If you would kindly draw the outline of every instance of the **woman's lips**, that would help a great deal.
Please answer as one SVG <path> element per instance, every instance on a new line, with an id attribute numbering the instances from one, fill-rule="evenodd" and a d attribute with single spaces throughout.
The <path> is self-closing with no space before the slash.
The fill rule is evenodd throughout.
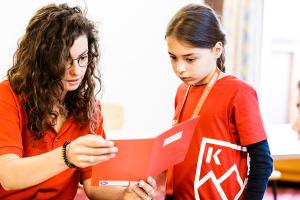
<path id="1" fill-rule="evenodd" d="M 73 80 L 68 80 L 67 82 L 72 85 L 77 85 L 80 81 L 80 79 L 75 79 Z"/>

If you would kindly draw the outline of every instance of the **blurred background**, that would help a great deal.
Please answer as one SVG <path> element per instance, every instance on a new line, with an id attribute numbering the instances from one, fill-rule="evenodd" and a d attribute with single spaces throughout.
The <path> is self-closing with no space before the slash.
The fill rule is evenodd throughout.
<path id="1" fill-rule="evenodd" d="M 5 79 L 7 69 L 12 65 L 13 57 L 18 41 L 24 33 L 29 20 L 37 9 L 48 3 L 61 3 L 66 2 L 70 5 L 78 5 L 83 8 L 87 8 L 88 17 L 96 22 L 99 30 L 101 57 L 100 68 L 105 89 L 98 96 L 104 106 L 104 123 L 109 138 L 137 138 L 154 137 L 171 126 L 174 106 L 174 100 L 176 89 L 180 82 L 173 73 L 169 60 L 164 36 L 167 23 L 179 8 L 188 3 L 193 2 L 207 3 L 216 10 L 222 22 L 224 29 L 227 34 L 226 63 L 227 72 L 245 80 L 257 90 L 262 114 L 268 134 L 271 148 L 277 167 L 282 173 L 280 180 L 296 183 L 300 183 L 300 144 L 295 132 L 291 130 L 290 126 L 297 116 L 296 101 L 298 93 L 297 82 L 300 78 L 300 27 L 297 22 L 300 17 L 300 0 L 200 0 L 196 1 L 186 0 L 138 0 L 116 1 L 100 0 L 96 1 L 88 0 L 84 1 L 66 0 L 68 1 L 53 0 L 26 1 L 10 0 L 1 3 L 0 22 L 1 31 L 0 36 L 0 79 Z M 290 171 L 285 166 L 291 159 L 296 169 L 292 169 L 292 175 L 286 176 L 285 170 Z M 285 157 L 290 154 L 294 157 Z M 280 163 L 284 159 L 284 164 Z"/>

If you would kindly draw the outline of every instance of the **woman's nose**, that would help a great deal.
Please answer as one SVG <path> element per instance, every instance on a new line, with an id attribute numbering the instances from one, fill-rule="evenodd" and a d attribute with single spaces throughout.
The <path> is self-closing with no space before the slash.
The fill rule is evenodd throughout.
<path id="1" fill-rule="evenodd" d="M 68 69 L 70 74 L 76 74 L 80 71 L 80 67 L 78 63 L 77 62 L 73 62 L 69 69 Z"/>

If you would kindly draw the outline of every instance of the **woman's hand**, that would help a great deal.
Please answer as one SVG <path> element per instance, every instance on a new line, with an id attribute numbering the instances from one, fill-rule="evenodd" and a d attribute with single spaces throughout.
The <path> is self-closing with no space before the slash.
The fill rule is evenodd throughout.
<path id="1" fill-rule="evenodd" d="M 69 144 L 66 149 L 67 159 L 68 157 L 69 162 L 78 167 L 83 168 L 95 165 L 96 164 L 110 159 L 114 157 L 115 157 L 115 153 L 119 150 L 115 147 L 113 142 L 112 141 L 108 141 L 101 137 L 101 136 L 89 134 L 84 136 L 83 136 L 76 139 Z"/>
<path id="2" fill-rule="evenodd" d="M 135 199 L 150 200 L 154 198 L 156 189 L 157 189 L 156 182 L 153 178 L 149 177 L 147 179 L 147 184 L 146 182 L 142 180 L 137 183 L 130 182 L 130 183 L 127 189 L 125 190 L 123 198 L 125 200 L 133 200 Z"/>

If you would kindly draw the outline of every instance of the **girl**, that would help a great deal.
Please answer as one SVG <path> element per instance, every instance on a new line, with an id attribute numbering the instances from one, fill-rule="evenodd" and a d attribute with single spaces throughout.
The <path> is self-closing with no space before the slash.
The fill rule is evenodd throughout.
<path id="1" fill-rule="evenodd" d="M 0 82 L 0 199 L 74 199 L 79 181 L 83 183 L 85 191 L 88 197 L 94 199 L 151 199 L 156 186 L 154 180 L 149 177 L 148 182 L 140 181 L 138 186 L 131 184 L 128 188 L 107 186 L 103 187 L 92 187 L 90 183 L 91 175 L 91 166 L 114 157 L 117 149 L 111 141 L 105 141 L 99 102 L 97 104 L 94 92 L 96 85 L 101 86 L 99 77 L 96 72 L 96 68 L 99 57 L 98 46 L 98 36 L 94 24 L 86 18 L 80 8 L 67 6 L 66 4 L 58 5 L 51 4 L 39 9 L 28 24 L 25 34 L 18 45 L 13 66 L 9 69 L 7 75 L 8 80 Z"/>
<path id="2" fill-rule="evenodd" d="M 225 74 L 224 55 L 225 35 L 221 29 L 219 21 L 212 9 L 203 5 L 190 4 L 179 10 L 168 24 L 166 35 L 166 40 L 171 61 L 174 72 L 183 82 L 179 87 L 176 94 L 174 124 L 184 121 L 192 117 L 200 116 L 198 123 L 186 156 L 185 161 L 169 169 L 167 175 L 167 198 L 179 200 L 194 199 L 208 200 L 227 199 L 248 199 L 255 200 L 262 199 L 270 175 L 272 171 L 272 161 L 266 135 L 260 113 L 256 92 L 251 86 L 233 76 Z"/>

